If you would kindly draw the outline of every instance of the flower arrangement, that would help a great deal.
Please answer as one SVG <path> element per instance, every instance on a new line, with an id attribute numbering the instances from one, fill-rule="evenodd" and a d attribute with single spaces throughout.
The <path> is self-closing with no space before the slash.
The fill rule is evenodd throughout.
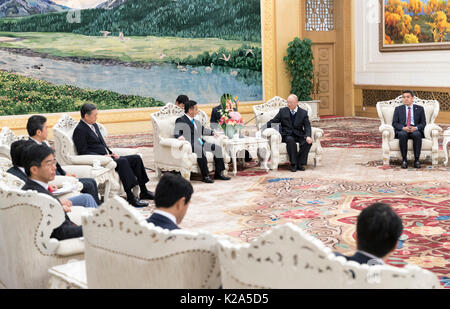
<path id="1" fill-rule="evenodd" d="M 244 123 L 241 114 L 237 112 L 238 102 L 238 97 L 233 98 L 231 94 L 224 94 L 221 98 L 221 102 L 222 108 L 220 112 L 221 117 L 219 121 L 219 125 L 221 126 L 225 133 L 231 139 L 237 131 L 244 126 Z"/>

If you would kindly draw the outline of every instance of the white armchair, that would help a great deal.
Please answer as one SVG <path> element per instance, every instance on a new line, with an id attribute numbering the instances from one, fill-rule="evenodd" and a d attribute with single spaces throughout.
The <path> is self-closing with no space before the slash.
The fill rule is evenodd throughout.
<path id="1" fill-rule="evenodd" d="M 32 191 L 23 191 L 6 187 L 0 182 L 0 286 L 6 288 L 46 288 L 49 280 L 48 269 L 53 266 L 66 263 L 71 260 L 84 258 L 84 242 L 79 238 L 59 241 L 50 237 L 52 231 L 64 222 L 64 210 L 52 197 Z"/>
<path id="2" fill-rule="evenodd" d="M 116 164 L 112 158 L 99 155 L 78 155 L 72 139 L 73 132 L 78 124 L 74 119 L 67 114 L 64 114 L 53 128 L 56 155 L 60 164 L 75 166 L 76 172 L 73 172 L 81 177 L 94 178 L 99 186 L 99 191 L 106 199 L 115 195 L 124 195 L 124 190 L 118 174 L 115 170 Z M 126 155 L 137 154 L 137 150 L 133 149 L 119 149 L 113 148 L 112 151 L 121 156 Z M 106 138 L 107 132 L 103 125 L 98 124 L 102 135 Z M 100 167 L 94 167 L 94 161 L 100 162 Z M 84 172 L 79 172 L 84 168 Z"/>
<path id="3" fill-rule="evenodd" d="M 153 127 L 154 153 L 155 170 L 158 177 L 162 176 L 162 171 L 175 171 L 180 172 L 183 177 L 189 180 L 191 173 L 200 173 L 197 163 L 197 155 L 192 152 L 192 147 L 188 141 L 181 141 L 173 137 L 176 119 L 184 115 L 184 111 L 173 104 L 169 103 L 158 112 L 151 114 L 151 118 Z M 224 140 L 228 137 L 222 136 L 219 138 L 204 136 L 203 138 L 210 143 L 216 143 L 222 147 L 224 156 L 224 160 L 226 164 L 231 160 L 226 153 L 224 145 Z M 205 127 L 209 127 L 209 123 L 207 115 L 203 111 L 199 111 L 197 118 Z M 212 153 L 206 152 L 209 172 L 214 170 L 214 162 Z"/>
<path id="4" fill-rule="evenodd" d="M 432 273 L 415 266 L 408 265 L 403 268 L 399 268 L 387 265 L 380 265 L 374 266 L 362 265 L 353 261 L 348 261 L 342 256 L 337 256 L 319 240 L 315 238 L 291 223 L 270 230 L 250 244 L 233 244 L 225 240 L 220 240 L 219 258 L 221 267 L 222 284 L 224 289 L 360 289 L 391 289 L 420 288 L 424 289 L 435 288 L 440 288 L 439 279 Z"/>
<path id="5" fill-rule="evenodd" d="M 83 229 L 86 247 L 85 261 L 88 288 L 188 288 L 192 289 L 207 288 L 218 288 L 220 284 L 220 277 L 217 253 L 217 240 L 214 236 L 203 233 L 196 233 L 180 230 L 171 231 L 165 230 L 148 223 L 142 214 L 119 197 L 114 197 L 106 202 L 102 209 L 97 209 L 92 215 L 83 217 Z"/>
<path id="6" fill-rule="evenodd" d="M 15 135 L 14 132 L 7 127 L 3 127 L 0 133 L 0 158 L 5 158 L 9 160 L 11 160 L 10 151 L 10 147 L 13 142 L 20 140 L 27 140 L 28 136 L 24 135 L 18 136 Z"/>
<path id="7" fill-rule="evenodd" d="M 399 145 L 399 140 L 395 138 L 395 131 L 392 124 L 394 112 L 396 107 L 404 104 L 401 95 L 394 100 L 378 102 L 377 105 L 377 109 L 378 115 L 381 121 L 381 126 L 378 128 L 382 135 L 382 156 L 384 165 L 389 165 L 390 158 L 402 158 Z M 434 165 L 438 164 L 439 154 L 438 136 L 444 130 L 434 123 L 439 113 L 439 102 L 435 100 L 423 100 L 417 97 L 414 98 L 414 103 L 423 107 L 425 111 L 426 122 L 427 122 L 424 132 L 426 137 L 422 139 L 422 149 L 420 159 L 431 156 L 433 166 Z M 408 140 L 408 159 L 413 158 L 413 144 L 412 140 Z"/>
<path id="8" fill-rule="evenodd" d="M 282 138 L 280 133 L 276 129 L 270 128 L 263 131 L 262 135 L 268 139 L 271 151 L 270 169 L 274 170 L 278 169 L 278 165 L 286 163 L 289 163 L 289 155 L 288 155 L 286 143 L 282 143 Z M 256 124 L 258 129 L 261 129 L 265 124 L 276 116 L 280 109 L 287 106 L 287 100 L 277 96 L 263 104 L 253 106 L 254 113 L 256 118 Z M 311 127 L 311 131 L 313 142 L 308 157 L 312 157 L 314 161 L 314 165 L 320 165 L 322 150 L 320 141 L 323 136 L 323 130 L 319 128 Z M 311 120 L 312 111 L 311 107 L 305 103 L 299 102 L 298 106 L 307 111 Z"/>

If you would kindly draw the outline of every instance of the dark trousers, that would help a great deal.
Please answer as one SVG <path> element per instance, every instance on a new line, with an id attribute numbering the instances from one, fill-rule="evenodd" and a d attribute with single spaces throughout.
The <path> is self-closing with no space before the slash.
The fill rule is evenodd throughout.
<path id="1" fill-rule="evenodd" d="M 122 156 L 118 159 L 114 160 L 117 164 L 116 169 L 115 169 L 118 173 L 121 181 L 122 181 L 125 191 L 130 191 L 134 186 L 138 185 L 145 185 L 149 180 L 144 165 L 140 156 L 138 155 L 131 155 L 129 156 Z"/>
<path id="2" fill-rule="evenodd" d="M 404 131 L 396 131 L 396 136 L 399 140 L 399 145 L 403 160 L 403 161 L 407 161 L 408 140 L 411 139 L 413 140 L 413 144 L 414 154 L 415 160 L 418 161 L 420 156 L 422 145 L 422 136 L 421 132 L 417 131 L 416 131 L 412 133 L 408 133 Z"/>
<path id="3" fill-rule="evenodd" d="M 289 158 L 291 165 L 303 166 L 307 164 L 307 160 L 310 149 L 312 145 L 307 143 L 305 137 L 282 136 L 282 142 L 287 144 L 287 150 Z M 297 142 L 300 146 L 300 151 L 297 151 Z"/>
<path id="4" fill-rule="evenodd" d="M 197 154 L 197 163 L 201 172 L 202 176 L 205 177 L 209 175 L 209 172 L 207 164 L 206 152 L 211 152 L 214 154 L 215 174 L 219 174 L 225 170 L 225 164 L 224 162 L 222 148 L 215 144 L 211 144 L 206 142 L 203 147 L 199 144 L 197 142 L 194 146 L 193 152 Z"/>
<path id="5" fill-rule="evenodd" d="M 91 178 L 79 178 L 78 180 L 83 184 L 83 188 L 80 193 L 84 193 L 89 194 L 93 197 L 97 204 L 98 205 L 102 204 L 101 203 L 99 199 L 98 188 L 97 184 L 95 180 Z"/>

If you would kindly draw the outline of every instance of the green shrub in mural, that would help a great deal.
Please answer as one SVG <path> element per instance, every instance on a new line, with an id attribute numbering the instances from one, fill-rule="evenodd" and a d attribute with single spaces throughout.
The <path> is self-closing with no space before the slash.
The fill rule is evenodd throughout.
<path id="1" fill-rule="evenodd" d="M 97 105 L 99 109 L 121 109 L 161 106 L 165 104 L 152 98 L 145 98 L 137 96 L 133 96 L 121 95 L 110 91 L 102 90 L 88 90 L 66 85 L 62 86 L 56 86 L 44 81 L 18 76 L 18 75 L 0 71 L 0 115 L 9 115 L 39 113 L 53 113 L 78 111 L 83 104 L 89 101 Z"/>

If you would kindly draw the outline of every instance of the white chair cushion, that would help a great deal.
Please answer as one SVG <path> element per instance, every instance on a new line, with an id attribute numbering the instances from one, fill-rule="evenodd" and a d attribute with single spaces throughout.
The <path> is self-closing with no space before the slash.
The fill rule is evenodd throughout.
<path id="1" fill-rule="evenodd" d="M 389 142 L 389 146 L 391 151 L 400 151 L 399 143 L 399 139 L 395 139 Z M 422 150 L 431 150 L 432 148 L 432 140 L 423 138 L 422 141 Z M 408 149 L 409 151 L 413 151 L 413 140 L 408 140 Z"/>

